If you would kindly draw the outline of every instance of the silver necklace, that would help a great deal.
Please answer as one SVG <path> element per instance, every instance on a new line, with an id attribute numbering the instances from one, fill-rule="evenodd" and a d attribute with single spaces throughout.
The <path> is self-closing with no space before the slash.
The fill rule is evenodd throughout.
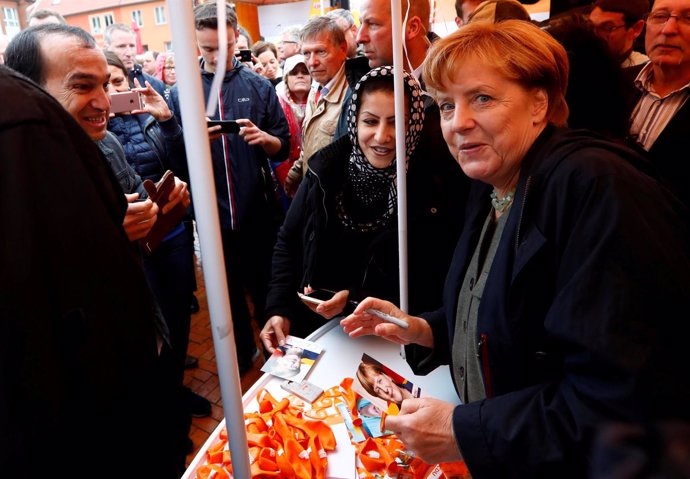
<path id="1" fill-rule="evenodd" d="M 498 213 L 502 213 L 510 206 L 512 202 L 514 197 L 515 189 L 511 190 L 499 199 L 495 188 L 491 193 L 491 202 L 493 207 Z"/>

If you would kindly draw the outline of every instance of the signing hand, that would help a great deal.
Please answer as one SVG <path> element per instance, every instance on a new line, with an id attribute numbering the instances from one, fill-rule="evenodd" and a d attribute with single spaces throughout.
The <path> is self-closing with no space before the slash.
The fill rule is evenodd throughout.
<path id="1" fill-rule="evenodd" d="M 392 303 L 372 297 L 368 297 L 360 303 L 352 314 L 341 320 L 340 324 L 345 332 L 352 337 L 357 337 L 365 335 L 376 335 L 395 343 L 405 345 L 413 343 L 428 347 L 433 347 L 433 334 L 430 326 L 427 321 L 422 318 L 408 315 L 403 312 Z M 381 319 L 376 316 L 368 314 L 366 310 L 372 308 L 408 322 L 409 327 L 405 329 Z"/>
<path id="2" fill-rule="evenodd" d="M 130 241 L 134 241 L 145 237 L 151 229 L 156 221 L 159 208 L 154 202 L 149 199 L 142 201 L 135 201 L 139 196 L 138 192 L 131 194 L 125 194 L 128 204 L 123 224 L 127 236 Z"/>
<path id="3" fill-rule="evenodd" d="M 453 433 L 452 422 L 453 412 L 456 406 L 443 401 L 431 398 L 403 400 L 399 415 L 386 416 L 385 423 L 385 428 L 395 433 L 408 449 L 429 464 L 435 464 L 462 460 L 462 456 Z"/>
<path id="4" fill-rule="evenodd" d="M 277 346 L 285 344 L 285 337 L 289 334 L 290 322 L 288 318 L 276 315 L 271 317 L 266 323 L 260 333 L 260 338 L 267 352 L 271 354 L 276 350 Z"/>

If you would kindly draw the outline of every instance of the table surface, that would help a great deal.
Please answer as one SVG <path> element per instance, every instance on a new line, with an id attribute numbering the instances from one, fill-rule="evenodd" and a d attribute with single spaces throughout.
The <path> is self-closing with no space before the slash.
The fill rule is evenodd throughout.
<path id="1" fill-rule="evenodd" d="M 323 353 L 313 367 L 306 379 L 324 389 L 338 385 L 346 377 L 353 377 L 363 353 L 370 355 L 421 388 L 421 396 L 429 396 L 456 404 L 460 403 L 454 389 L 447 366 L 439 367 L 427 376 L 415 376 L 409 366 L 400 354 L 400 346 L 375 336 L 368 336 L 351 339 L 339 326 L 339 317 L 330 321 L 305 339 L 318 343 L 323 349 Z M 265 373 L 244 395 L 242 399 L 245 412 L 258 411 L 258 405 L 254 397 L 260 389 L 264 388 L 277 398 L 284 397 L 287 393 L 278 386 L 284 380 Z M 194 479 L 197 468 L 206 462 L 206 452 L 210 446 L 217 442 L 220 431 L 226 426 L 223 419 L 208 438 L 184 474 L 182 479 Z M 335 431 L 338 447 L 346 442 L 349 446 L 349 437 L 343 424 L 341 430 Z"/>

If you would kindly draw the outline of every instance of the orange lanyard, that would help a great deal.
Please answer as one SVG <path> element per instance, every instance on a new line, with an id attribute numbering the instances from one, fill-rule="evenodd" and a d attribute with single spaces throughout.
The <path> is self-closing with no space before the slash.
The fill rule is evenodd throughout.
<path id="1" fill-rule="evenodd" d="M 351 388 L 353 378 L 345 378 L 340 385 L 329 389 L 304 412 L 304 402 L 292 395 L 279 401 L 264 389 L 259 390 L 256 397 L 260 412 L 244 414 L 252 479 L 272 478 L 325 479 L 327 464 L 327 452 L 335 450 L 336 441 L 329 425 L 343 420 L 327 412 L 336 402 L 344 402 L 352 415 L 353 423 L 361 424 L 356 405 L 358 396 Z M 384 437 L 368 438 L 362 443 L 353 443 L 358 460 L 358 474 L 361 479 L 391 476 L 400 479 L 430 479 L 471 478 L 464 462 L 430 465 L 406 451 L 403 443 L 392 434 Z M 232 465 L 227 443 L 227 432 L 224 428 L 219 435 L 219 440 L 206 451 L 207 463 L 197 469 L 197 479 L 232 479 Z"/>

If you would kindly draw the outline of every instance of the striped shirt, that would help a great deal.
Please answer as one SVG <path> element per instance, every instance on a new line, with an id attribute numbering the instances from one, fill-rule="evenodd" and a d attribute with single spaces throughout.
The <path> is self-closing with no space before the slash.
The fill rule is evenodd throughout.
<path id="1" fill-rule="evenodd" d="M 631 124 L 630 133 L 645 150 L 649 151 L 656 140 L 672 118 L 683 105 L 690 95 L 690 82 L 678 89 L 669 93 L 662 98 L 654 91 L 652 62 L 650 62 L 642 68 L 635 80 L 635 86 L 643 92 L 631 116 Z"/>

